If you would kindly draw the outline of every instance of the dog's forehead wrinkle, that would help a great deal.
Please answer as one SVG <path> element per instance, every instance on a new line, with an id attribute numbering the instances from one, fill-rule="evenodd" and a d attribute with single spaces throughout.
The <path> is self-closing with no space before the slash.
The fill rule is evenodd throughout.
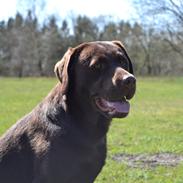
<path id="1" fill-rule="evenodd" d="M 83 49 L 80 54 L 79 56 L 79 60 L 82 62 L 95 60 L 100 60 L 104 59 L 103 60 L 112 54 L 111 52 L 106 50 L 106 48 L 101 46 L 101 47 L 98 45 L 94 45 L 96 46 L 90 45 L 92 46 L 89 46 Z"/>
<path id="2" fill-rule="evenodd" d="M 94 54 L 95 53 L 100 52 L 101 55 L 101 52 L 113 52 L 111 51 L 116 50 L 116 52 L 119 48 L 115 45 L 110 42 L 101 41 L 99 42 L 92 42 L 83 48 L 85 49 L 82 50 L 82 54 L 84 50 L 85 54 L 87 54 L 89 52 Z"/>
<path id="3" fill-rule="evenodd" d="M 88 46 L 84 48 L 81 52 L 79 56 L 80 61 L 81 60 L 85 60 L 90 58 L 94 53 L 94 48 L 90 46 Z"/>

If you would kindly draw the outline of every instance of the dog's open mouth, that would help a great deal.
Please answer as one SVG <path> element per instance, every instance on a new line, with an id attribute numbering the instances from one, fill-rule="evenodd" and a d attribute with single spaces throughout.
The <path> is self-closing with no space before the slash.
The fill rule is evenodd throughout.
<path id="1" fill-rule="evenodd" d="M 118 101 L 109 101 L 101 97 L 97 97 L 96 99 L 95 97 L 95 101 L 96 105 L 101 112 L 106 116 L 108 117 L 115 118 L 115 117 L 118 118 L 126 117 L 128 114 L 130 109 L 130 105 L 128 101 L 125 98 L 125 96 L 122 100 Z"/>

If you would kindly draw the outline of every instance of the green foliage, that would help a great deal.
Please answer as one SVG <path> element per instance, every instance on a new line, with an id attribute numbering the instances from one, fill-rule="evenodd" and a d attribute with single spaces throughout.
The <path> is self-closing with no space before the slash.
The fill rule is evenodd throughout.
<path id="1" fill-rule="evenodd" d="M 138 78 L 137 92 L 131 103 L 131 112 L 127 118 L 123 119 L 114 119 L 108 134 L 108 156 L 106 164 L 101 173 L 95 182 L 98 183 L 182 183 L 183 177 L 183 164 L 173 167 L 160 166 L 153 168 L 135 168 L 129 167 L 125 164 L 113 160 L 112 157 L 116 154 L 120 153 L 133 154 L 148 154 L 168 152 L 170 153 L 183 154 L 183 141 L 182 143 L 183 132 L 183 78 Z M 23 79 L 5 78 L 0 78 L 0 135 L 17 120 L 32 109 L 51 89 L 55 85 L 57 81 L 51 78 L 27 78 Z"/>

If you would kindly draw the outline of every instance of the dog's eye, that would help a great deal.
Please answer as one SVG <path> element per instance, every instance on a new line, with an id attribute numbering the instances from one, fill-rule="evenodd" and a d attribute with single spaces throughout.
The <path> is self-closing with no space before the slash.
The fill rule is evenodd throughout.
<path id="1" fill-rule="evenodd" d="M 95 63 L 97 64 L 93 65 L 93 68 L 97 70 L 103 70 L 105 67 L 106 66 L 102 63 Z"/>

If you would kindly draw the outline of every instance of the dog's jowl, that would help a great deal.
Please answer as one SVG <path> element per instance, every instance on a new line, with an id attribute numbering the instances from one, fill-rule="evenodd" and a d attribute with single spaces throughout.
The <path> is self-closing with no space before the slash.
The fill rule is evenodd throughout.
<path id="1" fill-rule="evenodd" d="M 93 183 L 105 163 L 106 155 L 106 135 L 112 118 L 120 118 L 125 117 L 129 114 L 130 108 L 129 100 L 134 96 L 136 87 L 136 80 L 133 74 L 133 69 L 131 61 L 123 45 L 118 41 L 104 42 L 92 42 L 84 43 L 74 48 L 69 48 L 61 60 L 55 65 L 55 73 L 59 80 L 57 84 L 43 101 L 39 104 L 28 114 L 21 119 L 6 132 L 0 139 L 0 182 L 5 183 Z"/>

